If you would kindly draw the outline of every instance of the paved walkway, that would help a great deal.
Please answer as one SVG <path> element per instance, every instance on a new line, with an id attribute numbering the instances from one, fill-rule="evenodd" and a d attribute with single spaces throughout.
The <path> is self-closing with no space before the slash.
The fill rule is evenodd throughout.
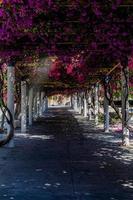
<path id="1" fill-rule="evenodd" d="M 27 134 L 17 134 L 15 139 L 16 147 L 13 149 L 4 148 L 0 149 L 0 200 L 14 199 L 15 200 L 133 200 L 133 153 L 127 150 L 119 147 L 117 143 L 111 141 L 112 136 L 108 135 L 104 136 L 102 132 L 94 128 L 93 122 L 88 122 L 77 115 L 76 120 L 71 113 L 65 109 L 61 109 L 51 109 L 47 115 L 37 121 Z"/>

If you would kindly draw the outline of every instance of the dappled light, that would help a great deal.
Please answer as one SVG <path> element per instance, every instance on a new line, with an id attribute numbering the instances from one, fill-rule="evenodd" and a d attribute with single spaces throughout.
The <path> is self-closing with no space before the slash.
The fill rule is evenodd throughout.
<path id="1" fill-rule="evenodd" d="M 132 152 L 128 149 L 119 146 L 114 141 L 109 139 L 109 135 L 101 130 L 100 132 L 95 127 L 94 121 L 89 122 L 81 116 L 73 113 L 71 109 L 55 107 L 56 108 L 49 108 L 48 112 L 41 117 L 29 128 L 28 133 L 19 133 L 18 130 L 15 134 L 15 139 L 16 147 L 9 153 L 8 149 L 7 159 L 4 161 L 6 166 L 10 167 L 10 170 L 7 174 L 7 179 L 1 178 L 0 186 L 3 190 L 0 197 L 12 197 L 16 199 L 21 197 L 20 193 L 25 197 L 29 197 L 31 193 L 36 197 L 38 197 L 37 192 L 42 197 L 49 198 L 53 197 L 64 198 L 64 196 L 70 199 L 72 198 L 76 199 L 77 198 L 104 199 L 102 198 L 110 199 L 125 200 L 127 197 L 132 198 L 132 193 L 129 189 L 132 191 Z M 13 189 L 17 192 L 12 193 Z M 10 175 L 10 171 L 14 172 Z"/>
<path id="2" fill-rule="evenodd" d="M 16 137 L 20 137 L 21 139 L 21 137 L 29 139 L 35 139 L 48 140 L 53 139 L 55 138 L 51 135 L 52 136 L 48 135 L 37 135 L 23 134 L 21 133 L 19 134 L 20 133 L 16 134 Z"/>

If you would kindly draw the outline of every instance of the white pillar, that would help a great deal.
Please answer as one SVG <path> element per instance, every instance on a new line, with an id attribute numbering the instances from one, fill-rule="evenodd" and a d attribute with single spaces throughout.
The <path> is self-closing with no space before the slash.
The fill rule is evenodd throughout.
<path id="1" fill-rule="evenodd" d="M 49 97 L 45 96 L 45 109 L 46 113 L 48 109 L 48 98 Z"/>
<path id="2" fill-rule="evenodd" d="M 78 92 L 77 97 L 77 110 L 79 114 L 82 114 L 82 100 L 81 93 L 79 94 Z"/>
<path id="3" fill-rule="evenodd" d="M 99 105 L 98 98 L 98 84 L 96 84 L 94 89 L 95 91 L 95 101 L 94 110 L 95 120 L 95 124 L 98 125 L 98 105 L 99 107 L 98 103 Z"/>
<path id="4" fill-rule="evenodd" d="M 72 110 L 74 108 L 73 103 L 73 94 L 71 94 L 70 99 L 70 106 Z"/>
<path id="5" fill-rule="evenodd" d="M 78 112 L 78 100 L 77 93 L 73 95 L 73 107 L 75 112 Z"/>
<path id="6" fill-rule="evenodd" d="M 13 121 L 13 125 L 14 123 L 14 87 L 15 75 L 15 71 L 13 66 L 9 65 L 7 68 L 7 106 L 10 111 L 12 115 Z M 8 147 L 14 147 L 14 139 L 13 139 L 9 142 Z M 9 126 L 7 126 L 7 130 L 9 133 L 10 129 Z"/>
<path id="7" fill-rule="evenodd" d="M 35 92 L 34 96 L 34 100 L 33 100 L 34 102 L 33 105 L 34 103 L 33 108 L 33 116 L 35 120 L 37 117 L 37 92 Z"/>
<path id="8" fill-rule="evenodd" d="M 43 110 L 43 114 L 45 111 L 45 103 L 46 97 L 44 95 L 43 102 L 43 109 L 42 107 Z M 53 104 L 53 98 L 52 100 L 52 106 Z"/>
<path id="9" fill-rule="evenodd" d="M 88 114 L 89 120 L 92 120 L 92 101 L 91 92 L 89 92 L 88 101 L 89 105 L 88 106 Z"/>
<path id="10" fill-rule="evenodd" d="M 27 111 L 26 113 L 27 109 L 26 101 L 27 103 L 26 98 L 26 81 L 21 81 L 21 132 L 24 133 L 26 132 L 27 118 Z"/>
<path id="11" fill-rule="evenodd" d="M 39 92 L 38 96 L 39 94 L 38 99 L 38 112 L 40 117 L 41 115 L 41 91 L 39 91 Z"/>
<path id="12" fill-rule="evenodd" d="M 40 115 L 40 111 L 41 99 L 41 94 L 39 90 L 37 93 L 37 117 L 41 116 Z"/>
<path id="13" fill-rule="evenodd" d="M 107 134 L 109 131 L 109 103 L 105 95 L 104 98 L 104 130 Z"/>
<path id="14" fill-rule="evenodd" d="M 42 116 L 43 114 L 44 100 L 44 92 L 40 92 L 40 96 L 39 103 L 40 107 L 39 105 L 39 115 Z"/>
<path id="15" fill-rule="evenodd" d="M 86 95 L 84 93 L 84 117 L 87 117 L 88 112 L 87 105 Z"/>
<path id="16" fill-rule="evenodd" d="M 32 125 L 33 119 L 33 88 L 30 88 L 29 91 L 29 111 L 28 109 L 29 113 L 29 125 Z"/>

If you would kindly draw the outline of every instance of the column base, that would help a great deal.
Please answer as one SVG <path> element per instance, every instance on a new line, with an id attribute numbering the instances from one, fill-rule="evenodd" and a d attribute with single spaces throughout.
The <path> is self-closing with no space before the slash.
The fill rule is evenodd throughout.
<path id="1" fill-rule="evenodd" d="M 106 129 L 103 131 L 106 133 L 110 133 L 110 130 Z"/>
<path id="2" fill-rule="evenodd" d="M 14 148 L 15 147 L 15 143 L 13 138 L 9 143 L 3 146 L 3 147 L 8 148 Z"/>
<path id="3" fill-rule="evenodd" d="M 125 127 L 123 128 L 123 132 L 122 145 L 125 146 L 130 146 L 129 134 L 129 130 Z"/>

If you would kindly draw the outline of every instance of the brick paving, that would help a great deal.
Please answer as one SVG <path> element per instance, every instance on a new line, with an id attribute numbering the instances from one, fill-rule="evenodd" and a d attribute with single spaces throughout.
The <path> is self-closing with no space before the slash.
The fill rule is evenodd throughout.
<path id="1" fill-rule="evenodd" d="M 93 122 L 90 122 L 77 115 L 75 119 L 74 113 L 64 108 L 53 108 L 41 118 L 36 121 L 26 134 L 21 134 L 18 129 L 15 139 L 15 149 L 4 148 L 0 149 L 0 200 L 14 199 L 15 200 L 133 200 L 133 153 L 130 149 L 122 148 L 118 145 L 119 137 L 115 139 L 111 134 L 104 134 L 100 129 L 96 129 Z"/>

